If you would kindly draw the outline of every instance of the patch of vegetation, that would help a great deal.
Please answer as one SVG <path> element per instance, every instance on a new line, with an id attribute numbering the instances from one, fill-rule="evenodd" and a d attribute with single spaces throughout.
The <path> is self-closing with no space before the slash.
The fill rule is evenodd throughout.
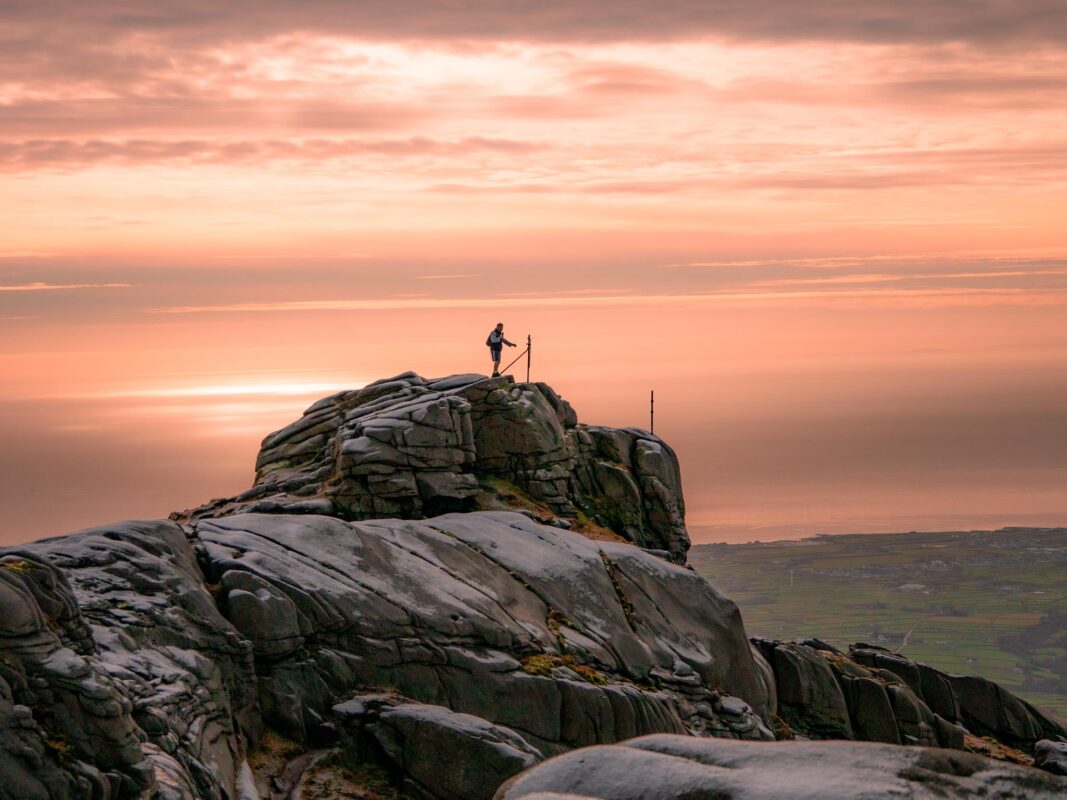
<path id="1" fill-rule="evenodd" d="M 561 647 L 565 646 L 566 642 L 562 629 L 563 625 L 572 629 L 576 627 L 562 612 L 557 609 L 549 609 L 546 619 L 546 626 L 556 639 Z"/>
<path id="2" fill-rule="evenodd" d="M 628 540 L 613 530 L 598 524 L 592 520 L 584 512 L 578 510 L 571 529 L 593 540 L 602 541 L 608 541 L 627 542 Z"/>
<path id="3" fill-rule="evenodd" d="M 964 737 L 964 750 L 996 760 L 1029 766 L 1033 765 L 1034 759 L 1022 751 L 1008 746 L 990 737 L 978 737 L 968 733 Z"/>
<path id="4" fill-rule="evenodd" d="M 608 682 L 606 677 L 592 666 L 579 664 L 571 668 L 575 672 L 588 682 L 597 685 L 604 685 Z"/>
<path id="5" fill-rule="evenodd" d="M 532 675 L 550 677 L 554 668 L 568 668 L 590 683 L 597 685 L 604 685 L 608 683 L 608 679 L 600 672 L 591 666 L 578 663 L 573 655 L 559 655 L 552 653 L 542 653 L 526 657 L 522 662 L 523 671 Z"/>
<path id="6" fill-rule="evenodd" d="M 269 728 L 263 732 L 256 749 L 248 753 L 248 762 L 261 793 L 270 787 L 272 782 L 281 776 L 290 761 L 306 752 L 306 747 Z"/>
<path id="7" fill-rule="evenodd" d="M 740 607 L 748 635 L 782 639 L 817 637 L 844 650 L 851 643 L 870 642 L 950 673 L 987 677 L 1042 708 L 1067 716 L 1067 688 L 1062 677 L 1067 671 L 1067 529 L 1008 529 L 1000 531 L 823 536 L 805 540 L 727 545 L 697 545 L 689 551 L 689 563 Z M 908 584 L 923 588 L 901 592 Z"/>
<path id="8" fill-rule="evenodd" d="M 65 763 L 73 759 L 74 755 L 74 750 L 73 746 L 63 739 L 59 737 L 52 737 L 45 740 L 45 745 L 58 761 Z"/>
<path id="9" fill-rule="evenodd" d="M 21 573 L 28 573 L 32 572 L 32 565 L 28 562 L 24 560 L 11 560 L 0 562 L 0 568 L 2 568 Z"/>
<path id="10" fill-rule="evenodd" d="M 351 763 L 342 750 L 335 750 L 314 763 L 305 774 L 301 796 L 310 800 L 397 800 L 400 796 L 395 780 L 386 770 L 377 765 L 368 763 Z"/>
<path id="11" fill-rule="evenodd" d="M 548 507 L 532 498 L 521 488 L 512 482 L 496 477 L 481 477 L 478 482 L 482 490 L 476 498 L 477 510 L 523 509 L 532 512 L 540 518 L 546 520 L 552 519 L 556 516 Z"/>
<path id="12" fill-rule="evenodd" d="M 773 715 L 771 718 L 772 731 L 776 740 L 782 741 L 795 739 L 795 734 L 789 724 L 778 715 Z"/>

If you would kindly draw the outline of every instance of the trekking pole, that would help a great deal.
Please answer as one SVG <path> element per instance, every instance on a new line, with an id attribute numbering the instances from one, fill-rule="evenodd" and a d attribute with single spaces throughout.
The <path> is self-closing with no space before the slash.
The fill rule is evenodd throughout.
<path id="1" fill-rule="evenodd" d="M 502 375 L 503 374 L 522 358 L 525 355 L 527 355 L 527 351 L 522 351 L 516 358 L 500 371 Z"/>
<path id="2" fill-rule="evenodd" d="M 527 358 L 526 383 L 530 383 L 530 372 L 532 348 L 532 336 L 528 334 L 527 341 L 527 348 L 526 352 Z"/>

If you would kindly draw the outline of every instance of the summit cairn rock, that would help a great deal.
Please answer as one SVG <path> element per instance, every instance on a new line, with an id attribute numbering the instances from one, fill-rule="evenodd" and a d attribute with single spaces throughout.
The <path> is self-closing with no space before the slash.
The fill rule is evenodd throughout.
<path id="1" fill-rule="evenodd" d="M 545 522 L 616 537 L 683 563 L 689 544 L 678 460 L 673 450 L 655 435 L 635 428 L 617 429 L 579 424 L 573 408 L 545 383 L 517 383 L 509 376 L 457 375 L 431 381 L 409 372 L 351 391 L 342 392 L 314 403 L 297 421 L 265 438 L 257 459 L 255 485 L 236 497 L 217 500 L 173 518 L 183 521 L 241 513 L 322 514 L 348 520 L 384 518 L 424 519 L 445 513 L 507 507 L 521 508 Z"/>

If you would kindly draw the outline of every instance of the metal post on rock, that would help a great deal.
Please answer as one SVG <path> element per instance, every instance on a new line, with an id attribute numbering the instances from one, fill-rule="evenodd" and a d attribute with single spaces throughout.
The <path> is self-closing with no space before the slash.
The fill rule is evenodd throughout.
<path id="1" fill-rule="evenodd" d="M 529 383 L 530 381 L 531 352 L 532 350 L 532 336 L 528 334 L 527 341 L 527 367 L 526 382 Z"/>
<path id="2" fill-rule="evenodd" d="M 650 433 L 654 433 L 654 390 L 650 390 Z"/>

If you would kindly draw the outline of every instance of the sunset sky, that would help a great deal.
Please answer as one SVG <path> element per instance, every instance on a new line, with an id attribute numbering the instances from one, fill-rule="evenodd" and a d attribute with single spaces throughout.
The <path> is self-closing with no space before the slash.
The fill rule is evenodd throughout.
<path id="1" fill-rule="evenodd" d="M 487 370 L 485 334 L 500 319 L 513 340 L 534 336 L 533 374 L 572 400 L 583 422 L 646 426 L 648 389 L 657 390 L 657 431 L 678 449 L 695 540 L 786 538 L 809 533 L 1067 524 L 1067 5 L 1060 0 L 823 1 L 524 2 L 291 2 L 6 0 L 0 10 L 0 545 L 121 518 L 157 516 L 248 487 L 258 441 L 322 395 L 410 369 L 429 375 Z"/>

